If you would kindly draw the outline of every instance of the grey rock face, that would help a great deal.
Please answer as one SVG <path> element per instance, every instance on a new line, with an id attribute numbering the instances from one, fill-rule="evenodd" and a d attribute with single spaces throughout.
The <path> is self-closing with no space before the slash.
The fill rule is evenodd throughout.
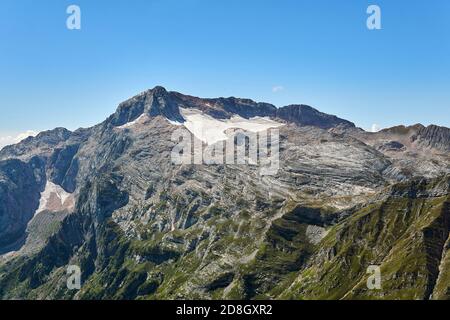
<path id="1" fill-rule="evenodd" d="M 178 103 L 172 94 L 167 92 L 163 87 L 155 87 L 154 89 L 144 92 L 139 95 L 134 97 L 131 99 L 120 104 L 115 114 L 109 118 L 109 122 L 115 126 L 120 126 L 136 119 L 141 115 L 145 113 L 153 117 L 160 115 L 174 121 L 184 122 L 184 120 L 179 112 Z"/>
<path id="2" fill-rule="evenodd" d="M 450 152 L 450 129 L 448 128 L 432 125 L 422 128 L 417 132 L 417 134 L 412 137 L 412 141 L 417 141 L 421 146 L 433 148 L 446 152 Z"/>
<path id="3" fill-rule="evenodd" d="M 56 148 L 50 157 L 47 164 L 49 175 L 49 179 L 56 184 L 61 186 L 65 189 L 70 192 L 74 192 L 76 187 L 75 178 L 78 170 L 77 163 L 74 159 L 74 157 L 78 151 L 80 145 L 76 144 L 70 144 L 60 148 Z"/>
<path id="4" fill-rule="evenodd" d="M 31 219 L 39 204 L 40 191 L 43 185 L 39 181 L 33 166 L 22 162 L 18 160 L 8 160 L 4 161 L 0 161 L 0 254 L 8 251 L 8 248 L 15 248 L 15 245 L 24 240 L 24 234 L 28 223 Z"/>
<path id="5" fill-rule="evenodd" d="M 370 133 L 362 130 L 348 129 L 340 130 L 340 134 L 349 135 L 357 139 L 378 150 L 391 160 L 392 165 L 388 167 L 383 175 L 392 182 L 397 181 L 404 181 L 416 177 L 424 177 L 431 178 L 450 173 L 449 163 L 450 159 L 448 152 L 444 151 L 446 146 L 443 138 L 438 138 L 430 139 L 423 136 L 423 132 L 428 132 L 430 131 L 430 130 L 419 124 L 407 127 L 403 126 L 398 126 L 386 129 L 376 133 Z M 445 132 L 446 128 L 442 128 L 439 132 Z M 436 137 L 436 133 L 430 135 Z"/>
<path id="6" fill-rule="evenodd" d="M 303 105 L 290 105 L 277 110 L 277 117 L 296 124 L 301 125 L 309 126 L 313 126 L 325 129 L 329 129 L 340 125 L 346 127 L 355 127 L 355 125 L 351 122 L 337 117 L 332 115 L 325 114 L 309 106 Z"/>

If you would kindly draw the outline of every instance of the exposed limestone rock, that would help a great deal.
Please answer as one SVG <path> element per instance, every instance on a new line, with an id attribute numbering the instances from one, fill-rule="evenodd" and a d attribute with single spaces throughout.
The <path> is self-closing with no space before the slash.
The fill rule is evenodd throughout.
<path id="1" fill-rule="evenodd" d="M 197 299 L 311 298 L 332 299 L 352 298 L 439 299 L 448 298 L 449 178 L 450 168 L 449 145 L 446 128 L 415 126 L 386 129 L 376 133 L 369 133 L 355 127 L 353 123 L 302 105 L 289 106 L 278 109 L 273 105 L 236 98 L 200 99 L 156 87 L 121 103 L 114 114 L 96 126 L 71 132 L 61 128 L 46 132 L 0 151 L 0 270 L 0 298 L 65 299 Z M 217 165 L 174 165 L 170 159 L 173 148 L 172 133 L 189 122 L 183 110 L 211 118 L 216 123 L 228 123 L 236 120 L 247 125 L 276 124 L 280 134 L 280 163 L 278 172 L 271 176 L 261 176 L 256 165 L 221 164 Z M 371 293 L 364 286 L 368 264 L 381 264 L 385 291 Z M 69 264 L 78 264 L 83 272 L 83 288 L 76 293 L 65 288 L 65 267 Z M 248 127 L 214 127 L 218 140 L 230 139 L 234 132 L 252 131 Z"/>

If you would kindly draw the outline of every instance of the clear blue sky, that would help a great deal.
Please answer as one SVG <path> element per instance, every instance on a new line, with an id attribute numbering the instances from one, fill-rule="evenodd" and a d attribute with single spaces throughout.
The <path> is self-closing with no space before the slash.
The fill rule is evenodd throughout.
<path id="1" fill-rule="evenodd" d="M 41 130 L 62 126 L 73 129 L 98 123 L 114 111 L 118 103 L 148 88 L 161 84 L 168 89 L 202 97 L 235 96 L 273 103 L 278 106 L 296 103 L 309 104 L 321 110 L 353 121 L 359 126 L 369 129 L 374 122 L 384 128 L 396 124 L 433 123 L 450 127 L 450 0 L 372 0 L 290 0 L 87 0 L 1 0 L 0 8 L 0 134 L 14 134 L 28 130 Z M 82 28 L 79 32 L 66 29 L 66 7 L 71 4 L 80 5 L 82 14 Z M 382 11 L 382 31 L 369 31 L 366 26 L 368 4 L 378 4 Z M 277 91 L 273 87 L 284 87 Z"/>

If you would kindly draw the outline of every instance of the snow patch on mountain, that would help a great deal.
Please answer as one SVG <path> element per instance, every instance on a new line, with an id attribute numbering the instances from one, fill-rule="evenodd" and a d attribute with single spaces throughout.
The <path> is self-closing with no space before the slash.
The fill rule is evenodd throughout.
<path id="1" fill-rule="evenodd" d="M 240 129 L 255 133 L 265 131 L 271 128 L 276 128 L 284 125 L 284 124 L 270 119 L 269 117 L 257 117 L 246 119 L 236 115 L 228 119 L 217 119 L 204 113 L 197 109 L 188 109 L 180 108 L 180 112 L 185 121 L 182 125 L 199 139 L 209 145 L 213 144 L 220 141 L 226 140 L 230 137 L 226 132 L 230 129 Z"/>
<path id="2" fill-rule="evenodd" d="M 148 115 L 144 113 L 138 117 L 138 118 L 123 125 L 116 128 L 121 129 L 130 128 L 138 124 L 142 123 L 146 120 L 148 119 Z"/>
<path id="3" fill-rule="evenodd" d="M 180 122 L 171 120 L 167 118 L 165 119 L 171 124 L 177 126 L 181 126 L 184 125 Z"/>
<path id="4" fill-rule="evenodd" d="M 54 212 L 73 208 L 74 200 L 72 194 L 68 193 L 61 187 L 47 180 L 46 186 L 43 192 L 41 192 L 41 196 L 40 201 L 39 208 L 36 210 L 35 215 L 41 212 L 46 211 L 50 211 Z"/>

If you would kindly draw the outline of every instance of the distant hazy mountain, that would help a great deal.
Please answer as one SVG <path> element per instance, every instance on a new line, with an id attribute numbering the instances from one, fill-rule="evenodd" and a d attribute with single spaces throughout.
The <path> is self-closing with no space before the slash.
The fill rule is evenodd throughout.
<path id="1" fill-rule="evenodd" d="M 71 132 L 63 128 L 46 131 L 0 150 L 0 297 L 4 299 L 252 299 L 448 299 L 450 295 L 450 129 L 436 126 L 398 126 L 372 134 L 356 127 L 352 122 L 324 113 L 306 105 L 292 105 L 277 109 L 274 105 L 237 98 L 201 99 L 156 87 L 123 102 L 109 118 L 96 126 Z M 193 134 L 197 144 L 209 146 L 235 139 L 236 134 L 279 129 L 279 169 L 275 175 L 261 175 L 257 165 L 221 164 L 173 164 L 171 158 L 176 142 L 171 137 L 176 130 L 184 129 Z M 82 272 L 82 290 L 68 290 L 66 284 L 68 265 L 78 265 Z M 381 266 L 382 289 L 370 290 L 367 286 L 367 268 L 372 265 Z"/>

